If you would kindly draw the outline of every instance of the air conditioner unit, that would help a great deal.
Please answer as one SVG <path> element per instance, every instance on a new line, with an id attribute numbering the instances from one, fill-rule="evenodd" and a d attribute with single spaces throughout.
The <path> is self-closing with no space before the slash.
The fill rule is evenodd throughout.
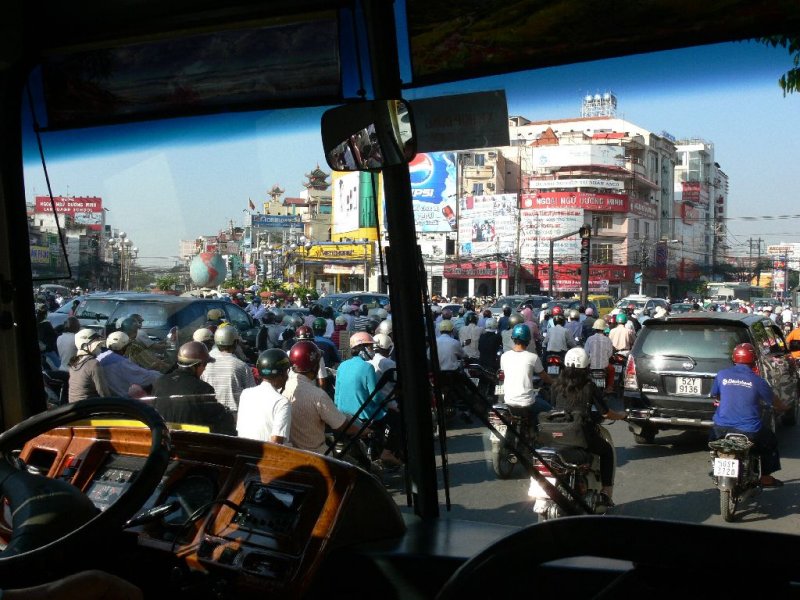
<path id="1" fill-rule="evenodd" d="M 491 151 L 487 153 L 487 156 L 490 158 L 495 158 L 497 157 L 497 153 L 495 152 L 491 152 Z"/>
<path id="2" fill-rule="evenodd" d="M 495 184 L 493 183 L 486 183 L 486 188 L 490 190 L 494 190 L 495 188 Z"/>

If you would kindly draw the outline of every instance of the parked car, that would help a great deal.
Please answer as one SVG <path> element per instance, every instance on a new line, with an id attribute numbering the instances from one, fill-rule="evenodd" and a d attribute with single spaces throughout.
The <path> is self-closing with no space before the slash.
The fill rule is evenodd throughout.
<path id="1" fill-rule="evenodd" d="M 223 310 L 226 320 L 236 327 L 244 344 L 245 353 L 252 359 L 256 348 L 255 342 L 259 327 L 248 313 L 238 306 L 226 301 L 215 299 L 208 299 L 147 293 L 137 293 L 117 297 L 114 309 L 109 316 L 105 334 L 117 329 L 121 320 L 134 313 L 141 315 L 144 319 L 142 330 L 155 342 L 165 340 L 173 327 L 177 328 L 177 339 L 174 344 L 178 347 L 192 338 L 192 333 L 206 324 L 208 311 L 214 308 Z"/>
<path id="2" fill-rule="evenodd" d="M 746 342 L 753 344 L 758 351 L 757 370 L 770 384 L 776 396 L 791 406 L 781 417 L 782 424 L 790 426 L 796 424 L 798 413 L 798 373 L 780 329 L 769 319 L 759 315 L 736 313 L 694 312 L 646 320 L 629 355 L 625 373 L 624 403 L 629 415 L 629 426 L 638 443 L 651 443 L 659 430 L 710 429 L 715 408 L 710 392 L 714 378 L 719 371 L 732 365 L 731 355 L 735 345 Z"/>

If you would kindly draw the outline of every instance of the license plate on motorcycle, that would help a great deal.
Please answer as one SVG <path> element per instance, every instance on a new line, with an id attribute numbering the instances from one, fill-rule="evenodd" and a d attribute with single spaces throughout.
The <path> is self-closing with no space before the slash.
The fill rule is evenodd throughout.
<path id="1" fill-rule="evenodd" d="M 503 388 L 503 384 L 501 383 L 502 384 L 497 384 L 495 387 L 495 395 L 500 396 L 504 394 Z"/>
<path id="2" fill-rule="evenodd" d="M 601 388 L 605 388 L 605 379 L 603 378 L 595 378 L 594 377 L 593 382 L 597 387 Z"/>
<path id="3" fill-rule="evenodd" d="M 719 458 L 714 458 L 714 468 L 713 470 L 714 476 L 731 477 L 737 477 L 739 469 L 739 460 L 735 459 Z"/>
<path id="4" fill-rule="evenodd" d="M 547 371 L 548 375 L 558 375 L 560 370 L 558 366 L 548 366 Z"/>
<path id="5" fill-rule="evenodd" d="M 622 371 L 622 365 L 618 364 L 615 364 L 614 366 L 614 370 L 616 374 L 620 374 Z"/>
<path id="6" fill-rule="evenodd" d="M 504 424 L 497 424 L 493 425 L 500 435 L 505 436 L 508 427 Z M 500 439 L 495 433 L 490 431 L 490 441 L 500 441 Z"/>
<path id="7" fill-rule="evenodd" d="M 675 393 L 679 395 L 701 395 L 701 378 L 677 377 L 676 382 Z"/>

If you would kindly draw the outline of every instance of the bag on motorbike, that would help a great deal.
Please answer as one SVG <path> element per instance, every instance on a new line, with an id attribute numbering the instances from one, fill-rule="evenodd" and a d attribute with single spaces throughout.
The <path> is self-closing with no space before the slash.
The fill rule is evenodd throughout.
<path id="1" fill-rule="evenodd" d="M 589 425 L 583 415 L 567 411 L 552 410 L 543 412 L 538 414 L 539 428 L 537 439 L 538 444 L 544 446 L 572 446 L 584 448 L 588 446 L 586 429 Z"/>

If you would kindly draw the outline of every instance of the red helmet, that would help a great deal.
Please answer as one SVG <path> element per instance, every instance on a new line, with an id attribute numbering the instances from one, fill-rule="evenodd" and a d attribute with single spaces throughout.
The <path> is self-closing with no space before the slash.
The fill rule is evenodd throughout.
<path id="1" fill-rule="evenodd" d="M 552 310 L 552 315 L 555 316 L 559 315 L 563 315 L 563 310 L 562 306 L 558 305 L 555 305 Z"/>
<path id="2" fill-rule="evenodd" d="M 756 354 L 754 346 L 749 343 L 741 343 L 736 346 L 733 351 L 732 358 L 733 362 L 737 364 L 744 364 L 751 365 L 755 363 L 756 359 Z"/>
<path id="3" fill-rule="evenodd" d="M 302 325 L 296 328 L 295 337 L 299 340 L 313 340 L 314 336 L 313 330 L 309 327 L 305 325 Z"/>
<path id="4" fill-rule="evenodd" d="M 300 373 L 316 372 L 319 367 L 319 363 L 321 356 L 321 352 L 315 343 L 309 340 L 300 340 L 291 347 L 289 354 L 289 359 L 295 372 Z"/>

